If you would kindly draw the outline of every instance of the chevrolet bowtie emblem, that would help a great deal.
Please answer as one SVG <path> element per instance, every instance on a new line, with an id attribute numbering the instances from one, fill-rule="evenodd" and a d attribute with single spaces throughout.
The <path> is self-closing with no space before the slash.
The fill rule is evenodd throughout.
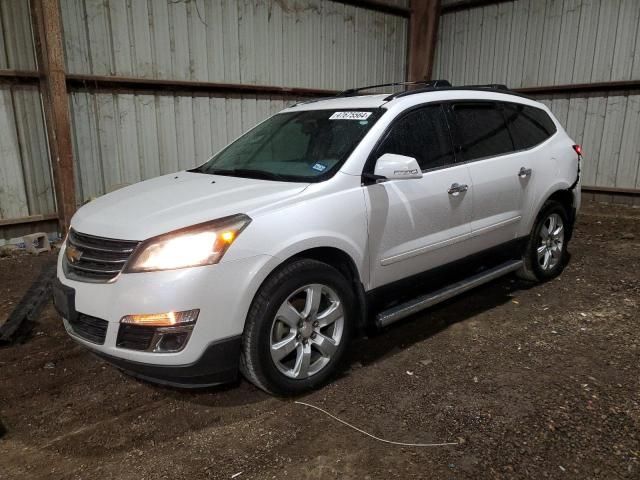
<path id="1" fill-rule="evenodd" d="M 66 247 L 65 255 L 69 263 L 74 264 L 78 262 L 81 258 L 83 254 L 84 253 L 79 250 L 73 246 L 70 245 Z"/>

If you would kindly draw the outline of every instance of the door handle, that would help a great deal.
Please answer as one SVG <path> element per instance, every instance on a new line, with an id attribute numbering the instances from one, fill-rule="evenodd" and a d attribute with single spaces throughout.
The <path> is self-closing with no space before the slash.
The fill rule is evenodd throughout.
<path id="1" fill-rule="evenodd" d="M 449 195 L 456 196 L 461 193 L 466 192 L 468 189 L 468 185 L 464 184 L 453 183 L 449 189 L 448 192 Z"/>
<path id="2" fill-rule="evenodd" d="M 530 168 L 521 167 L 518 173 L 518 176 L 521 178 L 526 178 L 532 175 L 532 169 Z"/>

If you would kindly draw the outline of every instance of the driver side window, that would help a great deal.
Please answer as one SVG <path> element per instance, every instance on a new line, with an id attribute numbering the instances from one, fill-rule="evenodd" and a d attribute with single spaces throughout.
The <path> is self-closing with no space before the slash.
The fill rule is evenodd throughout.
<path id="1" fill-rule="evenodd" d="M 454 159 L 453 147 L 443 110 L 440 105 L 430 105 L 415 109 L 403 115 L 393 123 L 391 129 L 387 134 L 377 150 L 376 159 L 387 152 L 415 158 L 423 171 L 441 167 L 453 163 Z"/>

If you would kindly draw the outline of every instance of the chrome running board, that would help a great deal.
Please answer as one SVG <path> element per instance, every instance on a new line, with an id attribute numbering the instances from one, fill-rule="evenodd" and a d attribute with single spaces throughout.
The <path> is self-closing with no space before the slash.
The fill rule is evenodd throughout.
<path id="1" fill-rule="evenodd" d="M 379 327 L 384 327 L 413 314 L 465 292 L 483 284 L 519 269 L 523 264 L 522 260 L 513 260 L 502 264 L 489 270 L 480 273 L 461 281 L 454 283 L 434 292 L 421 296 L 404 303 L 397 305 L 379 313 L 376 317 L 376 325 Z"/>

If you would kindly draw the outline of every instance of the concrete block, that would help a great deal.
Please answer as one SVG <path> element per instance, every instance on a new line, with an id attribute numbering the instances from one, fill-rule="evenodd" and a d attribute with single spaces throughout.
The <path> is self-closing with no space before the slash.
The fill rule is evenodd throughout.
<path id="1" fill-rule="evenodd" d="M 32 234 L 23 236 L 26 251 L 32 254 L 39 254 L 39 253 L 51 251 L 51 246 L 47 234 L 42 232 Z"/>

